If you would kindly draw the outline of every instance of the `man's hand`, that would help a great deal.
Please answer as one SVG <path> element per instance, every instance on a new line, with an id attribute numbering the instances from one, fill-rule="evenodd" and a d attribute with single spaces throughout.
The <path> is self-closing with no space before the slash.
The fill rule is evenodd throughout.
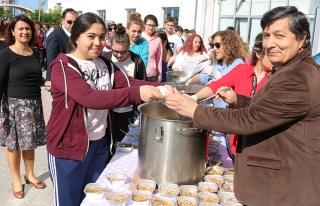
<path id="1" fill-rule="evenodd" d="M 157 101 L 160 99 L 164 99 L 165 97 L 161 94 L 159 89 L 153 86 L 147 85 L 143 85 L 145 86 L 140 86 L 140 96 L 141 100 L 148 103 L 152 102 Z"/>
<path id="2" fill-rule="evenodd" d="M 211 66 L 210 65 L 206 65 L 200 68 L 201 72 L 202 73 L 206 74 L 216 79 L 220 79 L 222 76 L 222 74 Z"/>
<path id="3" fill-rule="evenodd" d="M 235 92 L 232 88 L 229 88 L 225 86 L 223 86 L 219 88 L 216 93 L 218 94 L 215 98 L 219 103 L 220 99 L 220 98 L 228 104 L 231 105 L 235 105 L 237 101 L 237 96 Z M 225 89 L 228 88 L 228 90 Z"/>
<path id="4" fill-rule="evenodd" d="M 167 95 L 165 99 L 166 101 L 166 106 L 171 109 L 175 111 L 184 116 L 186 116 L 192 118 L 193 118 L 195 110 L 198 105 L 196 102 L 189 97 L 185 95 L 181 94 L 175 89 L 174 93 L 171 93 Z"/>

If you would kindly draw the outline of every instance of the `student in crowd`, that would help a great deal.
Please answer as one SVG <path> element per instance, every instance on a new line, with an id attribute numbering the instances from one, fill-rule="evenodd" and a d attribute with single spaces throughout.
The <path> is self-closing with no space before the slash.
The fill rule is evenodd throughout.
<path id="1" fill-rule="evenodd" d="M 129 19 L 127 21 L 127 25 L 126 29 L 128 34 L 130 38 L 130 51 L 131 51 L 139 55 L 142 59 L 145 65 L 146 68 L 148 64 L 149 52 L 149 47 L 147 39 L 141 38 L 143 26 L 143 21 L 142 21 L 140 13 L 134 12 L 133 11 L 130 15 Z"/>
<path id="2" fill-rule="evenodd" d="M 9 20 L 6 18 L 0 18 L 0 51 L 8 46 L 6 42 L 5 41 L 5 33 L 6 29 L 9 24 Z"/>
<path id="3" fill-rule="evenodd" d="M 142 34 L 142 38 L 143 37 L 148 41 L 149 45 L 149 51 L 148 64 L 146 68 L 147 78 L 148 81 L 159 82 L 161 82 L 162 78 L 162 55 L 163 51 L 162 42 L 160 38 L 156 35 L 155 34 L 156 27 L 158 26 L 158 21 L 157 19 L 154 15 L 150 14 L 144 18 L 144 30 Z"/>
<path id="4" fill-rule="evenodd" d="M 111 49 L 111 37 L 113 37 L 115 35 L 118 28 L 116 23 L 112 20 L 106 20 L 105 22 L 107 30 L 106 38 L 106 42 L 105 51 L 110 51 Z"/>
<path id="5" fill-rule="evenodd" d="M 40 67 L 43 68 L 44 66 L 44 48 L 45 32 L 43 31 L 41 23 L 39 21 L 35 21 L 36 37 L 36 41 L 33 46 L 33 47 L 37 54 L 39 58 Z"/>
<path id="6" fill-rule="evenodd" d="M 182 40 L 182 44 L 183 43 L 186 41 L 186 37 L 185 39 L 183 35 L 182 37 L 183 29 L 182 27 L 178 25 L 178 26 L 175 27 L 175 32 L 174 33 L 179 36 Z"/>
<path id="7" fill-rule="evenodd" d="M 181 38 L 177 35 L 174 34 L 174 29 L 176 25 L 176 20 L 174 17 L 168 16 L 165 21 L 165 22 L 164 26 L 166 31 L 167 37 L 169 41 L 169 44 L 173 52 L 173 56 L 171 56 L 167 66 L 168 66 L 169 70 L 171 68 L 174 62 L 176 57 L 181 50 L 181 49 L 183 45 Z"/>
<path id="8" fill-rule="evenodd" d="M 162 57 L 162 82 L 166 82 L 167 76 L 166 78 L 166 73 L 168 70 L 168 69 L 167 65 L 169 60 L 172 55 L 173 57 L 173 52 L 168 42 L 168 38 L 167 37 L 166 32 L 162 31 L 163 30 L 158 30 L 157 32 L 156 30 L 156 35 L 161 39 L 162 43 L 163 52 Z"/>
<path id="9" fill-rule="evenodd" d="M 61 54 L 51 63 L 52 91 L 52 112 L 47 128 L 47 144 L 49 169 L 54 189 L 54 205 L 78 206 L 85 196 L 84 189 L 85 185 L 96 181 L 106 166 L 110 155 L 110 150 L 112 143 L 111 133 L 112 123 L 112 109 L 124 107 L 143 102 L 152 102 L 164 97 L 164 92 L 172 92 L 172 88 L 168 85 L 164 86 L 160 83 L 137 80 L 128 76 L 108 59 L 100 55 L 106 43 L 105 36 L 107 32 L 105 23 L 100 17 L 93 13 L 84 13 L 73 22 L 68 50 L 68 54 Z"/>
<path id="10" fill-rule="evenodd" d="M 22 199 L 25 195 L 20 176 L 20 170 L 21 154 L 25 167 L 25 172 L 24 179 L 27 184 L 31 184 L 37 189 L 42 189 L 46 186 L 35 177 L 34 171 L 35 149 L 46 144 L 46 130 L 43 112 L 40 86 L 46 86 L 50 87 L 50 82 L 43 79 L 38 57 L 31 48 L 36 39 L 36 32 L 33 20 L 30 19 L 24 15 L 18 15 L 11 21 L 6 30 L 5 37 L 5 41 L 10 46 L 1 50 L 0 55 L 0 92 L 1 102 L 0 125 L 0 145 L 6 147 L 6 157 L 12 178 L 12 190 L 14 198 Z"/>
<path id="11" fill-rule="evenodd" d="M 209 57 L 208 57 L 206 53 L 207 51 L 203 43 L 201 36 L 196 34 L 197 35 L 192 35 L 188 37 L 182 48 L 180 53 L 177 56 L 175 62 L 172 67 L 174 71 L 184 71 L 193 73 L 198 71 L 202 66 L 206 65 L 210 65 Z"/>
<path id="12" fill-rule="evenodd" d="M 182 38 L 184 39 L 182 40 L 186 40 L 187 37 L 189 32 L 189 29 L 183 29 L 183 31 L 181 37 Z"/>
<path id="13" fill-rule="evenodd" d="M 122 24 L 118 24 L 118 29 L 113 37 L 111 37 L 111 51 L 104 53 L 103 55 L 112 61 L 122 72 L 133 78 L 141 80 L 147 80 L 146 69 L 144 65 L 143 61 L 140 56 L 129 50 L 130 44 L 130 39 L 125 29 Z M 112 127 L 113 141 L 114 149 L 117 148 L 117 143 L 121 141 L 125 136 L 129 129 L 128 126 L 129 124 L 135 122 L 134 118 L 137 107 L 137 105 L 131 105 L 126 107 L 118 108 L 113 109 L 113 123 Z"/>
<path id="14" fill-rule="evenodd" d="M 216 93 L 217 90 L 222 86 L 227 86 L 233 88 L 236 93 L 250 97 L 252 97 L 257 94 L 257 93 L 266 81 L 270 70 L 271 70 L 272 66 L 271 62 L 269 61 L 262 44 L 263 42 L 263 34 L 259 33 L 256 37 L 252 50 L 252 56 L 250 64 L 240 64 L 238 65 L 228 73 L 221 78 L 216 81 L 213 81 L 197 93 L 190 97 L 196 101 L 202 100 Z M 226 143 L 227 143 L 230 156 L 233 160 L 236 153 L 236 148 L 238 140 L 238 135 L 233 134 L 231 135 L 227 135 Z"/>
<path id="15" fill-rule="evenodd" d="M 50 65 L 52 60 L 56 58 L 59 54 L 60 53 L 67 53 L 67 47 L 72 27 L 75 20 L 78 16 L 77 12 L 73 9 L 72 8 L 68 8 L 63 11 L 61 19 L 62 26 L 55 30 L 51 32 L 46 41 L 46 65 L 48 69 Z M 46 76 L 47 79 L 50 80 L 50 71 L 47 71 Z"/>

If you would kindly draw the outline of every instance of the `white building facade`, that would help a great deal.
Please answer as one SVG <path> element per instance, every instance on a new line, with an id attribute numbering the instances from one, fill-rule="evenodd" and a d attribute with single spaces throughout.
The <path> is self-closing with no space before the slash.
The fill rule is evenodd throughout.
<path id="1" fill-rule="evenodd" d="M 48 0 L 48 8 L 52 8 L 55 6 L 61 6 L 62 9 L 71 8 L 75 9 L 80 14 L 87 12 L 92 12 L 97 14 L 104 20 L 112 19 L 117 23 L 122 23 L 125 25 L 130 13 L 134 11 L 139 12 L 143 19 L 147 14 L 152 14 L 156 16 L 159 22 L 159 28 L 163 27 L 165 18 L 169 15 L 175 17 L 182 28 L 193 29 L 202 36 L 207 45 L 208 39 L 215 31 L 226 29 L 229 25 L 235 27 L 238 34 L 242 37 L 244 41 L 249 43 L 251 48 L 255 37 L 261 31 L 260 20 L 263 14 L 267 11 L 278 6 L 284 6 L 288 5 L 295 6 L 301 11 L 306 14 L 310 22 L 310 28 L 313 45 L 313 54 L 320 52 L 319 32 L 320 26 L 320 12 L 318 8 L 320 5 L 320 0 L 117 0 L 113 1 L 105 0 Z M 317 16 L 316 10 L 319 11 Z"/>

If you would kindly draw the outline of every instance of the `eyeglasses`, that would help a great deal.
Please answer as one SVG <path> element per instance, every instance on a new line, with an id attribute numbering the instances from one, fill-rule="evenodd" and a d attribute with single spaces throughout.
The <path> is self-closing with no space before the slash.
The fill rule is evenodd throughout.
<path id="1" fill-rule="evenodd" d="M 220 48 L 222 44 L 219 42 L 215 42 L 217 43 L 209 43 L 209 46 L 213 49 L 215 46 L 218 50 Z"/>
<path id="2" fill-rule="evenodd" d="M 108 31 L 113 31 L 111 30 L 117 31 L 118 28 L 116 27 L 110 27 L 109 26 Z"/>
<path id="3" fill-rule="evenodd" d="M 116 55 L 121 54 L 122 55 L 126 55 L 128 52 L 128 50 L 120 51 L 114 50 L 112 49 L 113 54 Z"/>
<path id="4" fill-rule="evenodd" d="M 155 28 L 157 26 L 155 25 L 149 24 L 145 24 L 150 28 Z"/>
<path id="5" fill-rule="evenodd" d="M 74 21 L 70 20 L 66 20 L 66 22 L 70 25 L 71 25 L 75 22 Z"/>

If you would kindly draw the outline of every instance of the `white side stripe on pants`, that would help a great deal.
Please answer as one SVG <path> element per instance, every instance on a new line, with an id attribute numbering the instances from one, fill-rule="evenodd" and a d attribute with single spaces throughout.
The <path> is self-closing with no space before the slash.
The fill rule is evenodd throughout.
<path id="1" fill-rule="evenodd" d="M 58 184 L 56 170 L 56 166 L 55 157 L 53 156 L 49 153 L 48 154 L 49 170 L 50 171 L 53 183 L 54 193 L 54 201 L 53 206 L 59 206 L 59 202 L 58 199 L 59 201 L 58 188 Z"/>

